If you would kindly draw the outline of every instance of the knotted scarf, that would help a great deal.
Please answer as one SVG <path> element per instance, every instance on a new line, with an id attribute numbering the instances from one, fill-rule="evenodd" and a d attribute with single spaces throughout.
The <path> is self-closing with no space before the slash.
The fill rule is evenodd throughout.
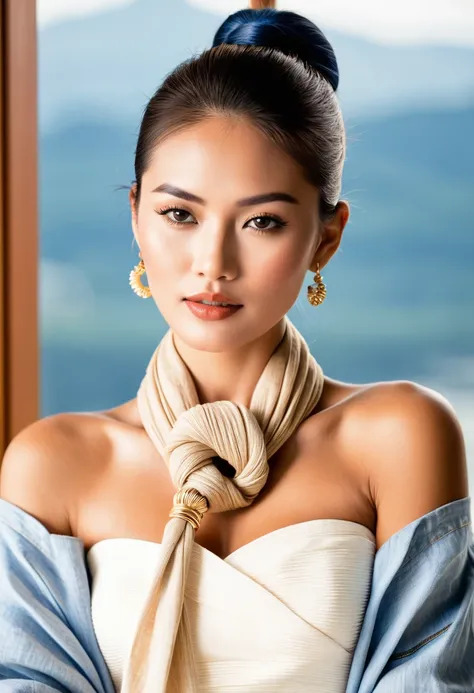
<path id="1" fill-rule="evenodd" d="M 169 520 L 164 529 L 159 565 L 136 630 L 130 656 L 124 670 L 122 693 L 196 693 L 198 689 L 191 634 L 187 617 L 184 591 L 196 530 L 204 513 L 229 511 L 251 505 L 265 484 L 269 473 L 268 460 L 285 442 L 314 409 L 322 393 L 324 379 L 322 369 L 311 354 L 305 340 L 286 315 L 284 334 L 268 361 L 255 387 L 249 407 L 227 400 L 201 404 L 191 374 L 176 348 L 171 329 L 167 332 L 152 355 L 137 394 L 137 405 L 144 428 L 168 466 L 176 492 Z M 224 475 L 213 461 L 217 456 L 226 461 L 235 469 L 235 476 Z"/>

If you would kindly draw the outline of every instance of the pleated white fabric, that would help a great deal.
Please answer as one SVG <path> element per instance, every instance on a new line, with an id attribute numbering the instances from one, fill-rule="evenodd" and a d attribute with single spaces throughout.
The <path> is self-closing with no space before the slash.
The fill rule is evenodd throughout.
<path id="1" fill-rule="evenodd" d="M 354 648 L 357 641 L 370 591 L 375 545 L 373 533 L 362 524 L 336 519 L 318 519 L 278 529 L 242 547 L 223 560 L 208 550 L 195 543 L 193 547 L 184 600 L 184 616 L 187 620 L 195 654 L 199 693 L 264 693 L 344 693 Z M 161 556 L 162 544 L 134 539 L 107 539 L 96 544 L 88 551 L 87 558 L 92 578 L 92 618 L 97 638 L 117 691 L 121 689 L 124 665 L 129 656 L 133 638 Z"/>

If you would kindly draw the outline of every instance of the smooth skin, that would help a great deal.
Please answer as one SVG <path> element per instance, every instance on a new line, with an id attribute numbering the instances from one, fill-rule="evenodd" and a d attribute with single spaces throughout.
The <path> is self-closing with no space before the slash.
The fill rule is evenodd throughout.
<path id="1" fill-rule="evenodd" d="M 257 381 L 282 335 L 283 318 L 296 300 L 308 270 L 323 269 L 339 247 L 349 216 L 349 205 L 341 200 L 333 219 L 324 223 L 318 218 L 318 190 L 306 181 L 298 165 L 243 118 L 215 116 L 162 140 L 155 150 L 143 179 L 139 205 L 133 187 L 130 196 L 133 232 L 146 266 L 148 283 L 157 306 L 175 334 L 176 347 L 192 374 L 202 403 L 228 399 L 248 406 Z M 355 385 L 325 377 L 323 393 L 315 409 L 269 462 L 271 471 L 266 486 L 250 507 L 226 513 L 205 515 L 195 540 L 222 558 L 255 539 L 286 526 L 314 519 L 335 518 L 363 524 L 375 534 L 377 549 L 402 527 L 437 507 L 468 495 L 467 467 L 462 429 L 451 404 L 439 393 L 408 380 Z M 134 399 L 102 412 L 62 413 L 46 417 L 25 428 L 12 440 L 5 453 L 0 474 L 0 496 L 30 513 L 53 533 L 79 536 L 87 548 L 104 538 L 125 537 L 160 542 L 175 492 L 165 463 L 143 429 Z M 203 322 L 191 313 L 182 298 L 201 291 L 223 292 L 245 307 L 224 321 Z M 295 201 L 239 202 L 248 197 L 276 192 L 294 197 Z M 174 187 L 174 192 L 155 190 L 165 184 Z M 159 214 L 165 205 L 176 209 Z"/>

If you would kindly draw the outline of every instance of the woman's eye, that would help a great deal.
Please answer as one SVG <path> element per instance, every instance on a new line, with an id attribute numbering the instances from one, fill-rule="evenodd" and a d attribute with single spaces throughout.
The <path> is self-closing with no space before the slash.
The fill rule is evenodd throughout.
<path id="1" fill-rule="evenodd" d="M 259 215 L 261 216 L 254 217 L 247 222 L 248 225 L 251 222 L 255 222 L 257 226 L 252 226 L 255 230 L 263 232 L 275 229 L 283 226 L 286 224 L 282 220 L 276 217 L 271 216 L 267 215 Z M 268 222 L 273 222 L 275 226 L 268 226 Z"/>
<path id="2" fill-rule="evenodd" d="M 158 213 L 167 217 L 168 221 L 175 224 L 180 225 L 188 224 L 193 222 L 186 221 L 186 217 L 193 216 L 188 211 L 180 208 L 167 207 L 162 209 L 158 210 Z"/>

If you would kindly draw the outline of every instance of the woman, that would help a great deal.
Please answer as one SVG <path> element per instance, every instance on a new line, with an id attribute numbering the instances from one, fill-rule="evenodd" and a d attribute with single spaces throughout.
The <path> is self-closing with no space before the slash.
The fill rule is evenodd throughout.
<path id="1" fill-rule="evenodd" d="M 136 398 L 106 412 L 56 415 L 34 423 L 14 438 L 5 455 L 1 474 L 2 574 L 0 585 L 0 691 L 139 691 L 353 692 L 474 690 L 473 599 L 473 549 L 464 443 L 459 423 L 449 403 L 437 393 L 409 381 L 356 385 L 327 378 L 286 314 L 298 296 L 308 268 L 316 275 L 307 297 L 315 309 L 327 296 L 320 271 L 338 250 L 350 209 L 339 197 L 345 150 L 344 126 L 337 98 L 338 70 L 334 51 L 318 27 L 299 15 L 269 8 L 244 10 L 231 15 L 218 30 L 211 49 L 175 68 L 149 102 L 140 127 L 135 160 L 136 181 L 130 192 L 133 231 L 142 258 L 130 275 L 130 286 L 142 298 L 152 297 L 171 328 L 152 356 Z M 139 279 L 146 268 L 148 288 Z"/>

